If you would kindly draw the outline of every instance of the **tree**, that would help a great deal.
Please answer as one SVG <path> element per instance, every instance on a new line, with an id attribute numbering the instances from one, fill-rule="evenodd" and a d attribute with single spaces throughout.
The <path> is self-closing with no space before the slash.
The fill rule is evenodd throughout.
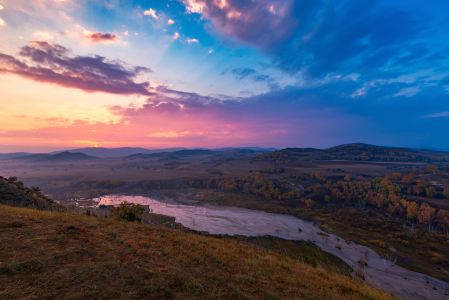
<path id="1" fill-rule="evenodd" d="M 311 199 L 307 198 L 309 199 L 305 199 L 305 202 L 304 200 L 305 205 L 307 208 L 311 208 L 315 205 L 315 201 Z"/>
<path id="2" fill-rule="evenodd" d="M 435 216 L 435 220 L 439 228 L 445 231 L 447 230 L 447 227 L 449 223 L 449 213 L 447 210 L 441 209 L 440 209 Z"/>
<path id="3" fill-rule="evenodd" d="M 418 210 L 417 203 L 413 201 L 407 201 L 407 206 L 406 210 L 407 214 L 407 219 L 412 220 L 412 221 L 416 219 L 417 218 L 417 214 Z"/>
<path id="4" fill-rule="evenodd" d="M 449 199 L 449 188 L 445 188 L 443 192 L 444 197 L 447 199 Z"/>
<path id="5" fill-rule="evenodd" d="M 420 206 L 418 213 L 418 220 L 420 223 L 427 224 L 428 226 L 428 230 L 431 231 L 432 226 L 432 222 L 435 215 L 435 208 L 431 207 L 430 205 L 426 203 L 422 203 Z"/>
<path id="6" fill-rule="evenodd" d="M 430 198 L 433 198 L 435 194 L 435 188 L 431 186 L 429 186 L 425 189 L 426 191 L 426 196 Z"/>
<path id="7" fill-rule="evenodd" d="M 431 173 L 435 174 L 437 172 L 438 168 L 436 165 L 429 165 L 427 166 L 427 170 L 430 174 Z"/>

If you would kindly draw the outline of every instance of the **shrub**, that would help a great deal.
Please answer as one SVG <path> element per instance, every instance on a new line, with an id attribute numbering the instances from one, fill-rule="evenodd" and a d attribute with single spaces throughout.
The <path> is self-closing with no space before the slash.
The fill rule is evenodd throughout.
<path id="1" fill-rule="evenodd" d="M 125 202 L 119 205 L 121 206 L 115 207 L 112 210 L 112 214 L 115 218 L 131 222 L 141 222 L 143 213 L 144 213 L 144 209 L 142 206 Z"/>

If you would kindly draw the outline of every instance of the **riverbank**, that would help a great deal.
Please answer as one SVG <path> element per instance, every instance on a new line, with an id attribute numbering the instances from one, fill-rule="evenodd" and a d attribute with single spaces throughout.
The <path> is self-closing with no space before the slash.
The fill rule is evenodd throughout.
<path id="1" fill-rule="evenodd" d="M 405 299 L 443 299 L 449 296 L 449 284 L 430 276 L 405 269 L 382 257 L 368 247 L 347 241 L 335 235 L 323 232 L 316 224 L 288 215 L 276 214 L 241 208 L 207 205 L 199 206 L 178 204 L 162 202 L 151 198 L 139 196 L 107 196 L 97 199 L 99 205 L 112 205 L 126 202 L 147 205 L 156 213 L 176 217 L 176 221 L 186 227 L 198 231 L 204 231 L 211 234 L 251 236 L 271 236 L 289 240 L 300 240 L 312 242 L 323 250 L 334 255 L 342 260 L 355 270 L 355 274 L 373 286 Z"/>

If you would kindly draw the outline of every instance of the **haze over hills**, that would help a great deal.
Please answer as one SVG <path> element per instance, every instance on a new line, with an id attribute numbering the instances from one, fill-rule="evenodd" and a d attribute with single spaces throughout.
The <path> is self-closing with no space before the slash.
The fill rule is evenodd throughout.
<path id="1" fill-rule="evenodd" d="M 280 150 L 273 148 L 251 147 L 231 147 L 211 149 L 203 148 L 192 148 L 194 149 L 182 148 L 148 149 L 136 147 L 112 148 L 82 148 L 70 150 L 36 154 L 21 152 L 0 154 L 0 159 L 15 159 L 56 161 L 71 160 L 83 160 L 105 158 L 129 158 L 134 159 L 141 158 L 164 157 L 181 157 L 195 155 L 222 155 L 226 156 L 252 154 L 260 154 L 260 159 L 264 159 L 282 157 L 310 159 L 331 160 L 385 161 L 423 162 L 440 161 L 449 161 L 449 152 L 424 149 L 414 149 L 402 147 L 395 147 L 381 146 L 359 143 L 339 145 L 325 149 L 311 148 L 288 148 Z"/>
<path id="2" fill-rule="evenodd" d="M 79 153 L 64 151 L 65 152 L 61 152 L 54 154 L 33 154 L 17 157 L 14 158 L 16 159 L 36 162 L 52 162 L 75 161 L 79 161 L 94 160 L 99 158 L 91 156 L 90 156 L 83 153 Z"/>
<path id="3" fill-rule="evenodd" d="M 64 150 L 70 152 L 82 153 L 86 155 L 93 156 L 101 158 L 111 158 L 124 157 L 129 156 L 135 154 L 149 154 L 161 152 L 171 152 L 186 149 L 181 147 L 177 148 L 148 149 L 139 147 L 123 147 L 115 148 L 93 147 L 89 147 L 87 148 L 80 148 Z M 58 153 L 62 151 L 56 151 L 52 153 Z"/>
<path id="4" fill-rule="evenodd" d="M 92 156 L 103 158 L 113 158 L 124 157 L 141 154 L 145 155 L 149 155 L 159 153 L 167 153 L 176 152 L 182 155 L 184 150 L 193 151 L 219 151 L 242 150 L 250 150 L 262 152 L 271 151 L 275 150 L 275 148 L 249 147 L 237 147 L 215 148 L 211 149 L 205 148 L 193 148 L 177 147 L 171 148 L 149 149 L 137 147 L 104 148 L 102 147 L 97 148 L 92 147 L 88 148 L 82 148 L 65 150 L 71 152 L 83 153 L 87 155 Z M 55 154 L 61 151 L 56 151 Z"/>
<path id="5" fill-rule="evenodd" d="M 232 158 L 248 156 L 253 156 L 257 154 L 270 152 L 266 150 L 260 150 L 263 148 L 253 148 L 249 149 L 245 148 L 224 148 L 222 149 L 188 149 L 170 152 L 160 152 L 149 154 L 141 154 L 141 153 L 128 156 L 127 159 L 136 159 L 157 158 L 161 158 L 168 159 L 196 157 L 207 156 L 223 157 L 228 158 Z"/>
<path id="6" fill-rule="evenodd" d="M 12 159 L 27 156 L 32 154 L 33 153 L 23 152 L 15 152 L 11 153 L 0 153 L 0 159 Z"/>

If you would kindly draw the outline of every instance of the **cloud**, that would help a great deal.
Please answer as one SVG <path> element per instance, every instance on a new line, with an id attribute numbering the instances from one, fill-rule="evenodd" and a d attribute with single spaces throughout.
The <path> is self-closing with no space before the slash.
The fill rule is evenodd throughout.
<path id="1" fill-rule="evenodd" d="M 0 19 L 0 27 L 2 27 L 6 26 L 6 22 L 1 18 Z"/>
<path id="2" fill-rule="evenodd" d="M 272 9 L 273 5 L 271 0 L 263 0 L 256 2 L 249 0 L 237 1 L 233 0 L 219 1 L 193 0 L 184 0 L 187 11 L 191 13 L 200 13 L 205 18 L 210 20 L 216 29 L 223 34 L 233 37 L 242 42 L 264 48 L 268 47 L 272 43 L 278 43 L 288 38 L 296 25 L 297 21 L 293 19 L 291 12 L 293 0 L 283 1 L 277 1 L 275 18 L 273 18 Z M 261 34 L 261 32 L 267 33 L 271 34 Z"/>
<path id="3" fill-rule="evenodd" d="M 109 44 L 114 43 L 119 41 L 119 37 L 117 35 L 109 33 L 105 33 L 97 32 L 91 33 L 89 32 L 84 35 L 84 36 L 89 42 L 94 43 L 102 43 Z"/>
<path id="4" fill-rule="evenodd" d="M 116 106 L 111 109 L 112 114 L 120 117 L 122 124 L 126 124 L 128 134 L 146 136 L 139 142 L 160 145 L 204 146 L 214 147 L 222 145 L 268 145 L 285 146 L 315 144 L 326 145 L 336 143 L 334 134 L 339 133 L 339 137 L 348 142 L 358 129 L 353 119 L 342 114 L 335 109 L 315 107 L 309 93 L 297 90 L 274 92 L 247 98 L 221 98 L 206 96 L 175 90 L 161 86 L 156 89 L 156 93 L 148 98 L 145 104 L 137 107 L 133 106 L 128 107 Z"/>
<path id="5" fill-rule="evenodd" d="M 190 13 L 202 13 L 206 5 L 205 1 L 189 0 L 183 0 L 184 4 L 185 3 L 187 11 Z"/>
<path id="6" fill-rule="evenodd" d="M 183 0 L 188 13 L 200 13 L 202 18 L 210 22 L 213 28 L 222 36 L 259 49 L 270 56 L 278 67 L 290 73 L 305 71 L 312 76 L 323 76 L 329 73 L 350 73 L 358 71 L 362 68 L 367 68 L 367 71 L 380 70 L 389 64 L 400 66 L 405 61 L 413 63 L 428 52 L 426 45 L 418 45 L 409 52 L 403 50 L 413 43 L 422 32 L 422 26 L 405 11 L 379 1 L 326 1 L 322 0 L 310 1 L 278 0 L 279 1 L 263 0 L 258 1 L 246 0 L 207 1 L 203 0 Z"/>
<path id="7" fill-rule="evenodd" d="M 257 73 L 254 69 L 248 68 L 242 67 L 244 68 L 235 68 L 230 71 L 238 80 L 242 80 L 246 78 L 251 75 L 253 75 Z"/>
<path id="8" fill-rule="evenodd" d="M 407 101 L 378 101 L 384 97 L 376 88 L 365 97 L 363 101 L 353 101 L 347 91 L 355 87 L 357 82 L 353 80 L 344 80 L 310 88 L 288 87 L 271 91 L 265 94 L 241 98 L 206 96 L 195 93 L 177 90 L 167 86 L 155 86 L 145 102 L 138 105 L 121 105 L 108 108 L 115 122 L 79 122 L 71 124 L 59 124 L 55 121 L 49 122 L 51 126 L 29 130 L 16 130 L 0 132 L 0 142 L 20 139 L 24 141 L 40 139 L 43 144 L 47 141 L 57 141 L 58 146 L 76 143 L 75 141 L 92 141 L 107 145 L 138 145 L 150 147 L 161 147 L 172 146 L 197 147 L 248 146 L 253 145 L 282 147 L 303 146 L 324 147 L 337 144 L 358 141 L 381 144 L 411 146 L 435 145 L 434 140 L 438 140 L 441 146 L 449 147 L 446 137 L 448 118 L 443 118 L 438 122 L 430 122 L 420 116 L 426 113 L 430 114 L 428 104 L 429 100 L 445 112 L 449 109 L 447 103 L 447 95 L 441 91 L 425 101 L 419 101 L 419 97 L 413 96 Z M 433 117 L 444 117 L 446 113 L 438 113 Z M 397 86 L 391 86 L 391 90 L 395 90 Z"/>
<path id="9" fill-rule="evenodd" d="M 176 32 L 172 35 L 172 39 L 175 40 L 179 39 L 180 38 L 180 34 L 177 32 Z"/>
<path id="10" fill-rule="evenodd" d="M 11 73 L 15 74 L 38 81 L 53 83 L 66 87 L 75 88 L 91 92 L 103 92 L 117 94 L 128 94 L 151 95 L 149 82 L 145 82 L 139 83 L 135 81 L 140 74 L 152 71 L 145 67 L 130 67 L 119 61 L 110 61 L 103 57 L 98 55 L 94 56 L 76 56 L 72 54 L 70 50 L 61 46 L 42 41 L 35 41 L 26 46 L 22 47 L 19 54 L 24 60 L 12 56 L 0 53 L 0 73 Z"/>
<path id="11" fill-rule="evenodd" d="M 91 45 L 92 44 L 97 44 L 110 45 L 117 44 L 126 45 L 126 42 L 121 39 L 119 35 L 112 33 L 106 32 L 102 32 L 90 30 L 78 24 L 73 25 L 73 30 L 61 31 L 60 33 L 65 36 L 71 38 L 78 40 L 82 43 Z M 129 31 L 125 30 L 122 34 L 125 36 L 129 36 Z"/>
<path id="12" fill-rule="evenodd" d="M 195 38 L 187 38 L 186 41 L 189 45 L 190 44 L 199 43 L 199 40 Z"/>
<path id="13" fill-rule="evenodd" d="M 444 118 L 449 117 L 449 111 L 443 111 L 445 112 L 441 112 L 429 114 L 422 116 L 424 118 Z"/>
<path id="14" fill-rule="evenodd" d="M 176 22 L 172 19 L 168 19 L 167 22 L 168 25 L 174 25 L 175 23 Z"/>
<path id="15" fill-rule="evenodd" d="M 183 137 L 188 136 L 192 133 L 189 131 L 157 131 L 159 132 L 154 132 L 147 135 L 148 137 L 161 138 L 166 138 L 170 139 Z"/>
<path id="16" fill-rule="evenodd" d="M 250 79 L 256 82 L 265 82 L 271 89 L 275 89 L 279 87 L 278 84 L 274 78 L 267 74 L 263 74 L 256 70 L 251 68 L 245 67 L 237 67 L 239 68 L 235 68 L 228 70 L 226 70 L 221 74 L 224 75 L 228 73 L 232 74 L 238 81 L 241 81 L 246 79 Z"/>
<path id="17" fill-rule="evenodd" d="M 159 15 L 157 14 L 156 10 L 155 10 L 152 8 L 149 9 L 144 11 L 144 13 L 143 13 L 145 16 L 149 16 L 154 19 L 157 20 L 159 19 Z"/>
<path id="18" fill-rule="evenodd" d="M 422 90 L 418 87 L 407 87 L 399 90 L 394 96 L 397 97 L 403 96 L 404 97 L 410 97 L 414 96 Z"/>
<path id="19" fill-rule="evenodd" d="M 34 37 L 39 40 L 50 41 L 54 40 L 54 36 L 50 33 L 42 31 L 38 31 L 34 33 Z"/>

